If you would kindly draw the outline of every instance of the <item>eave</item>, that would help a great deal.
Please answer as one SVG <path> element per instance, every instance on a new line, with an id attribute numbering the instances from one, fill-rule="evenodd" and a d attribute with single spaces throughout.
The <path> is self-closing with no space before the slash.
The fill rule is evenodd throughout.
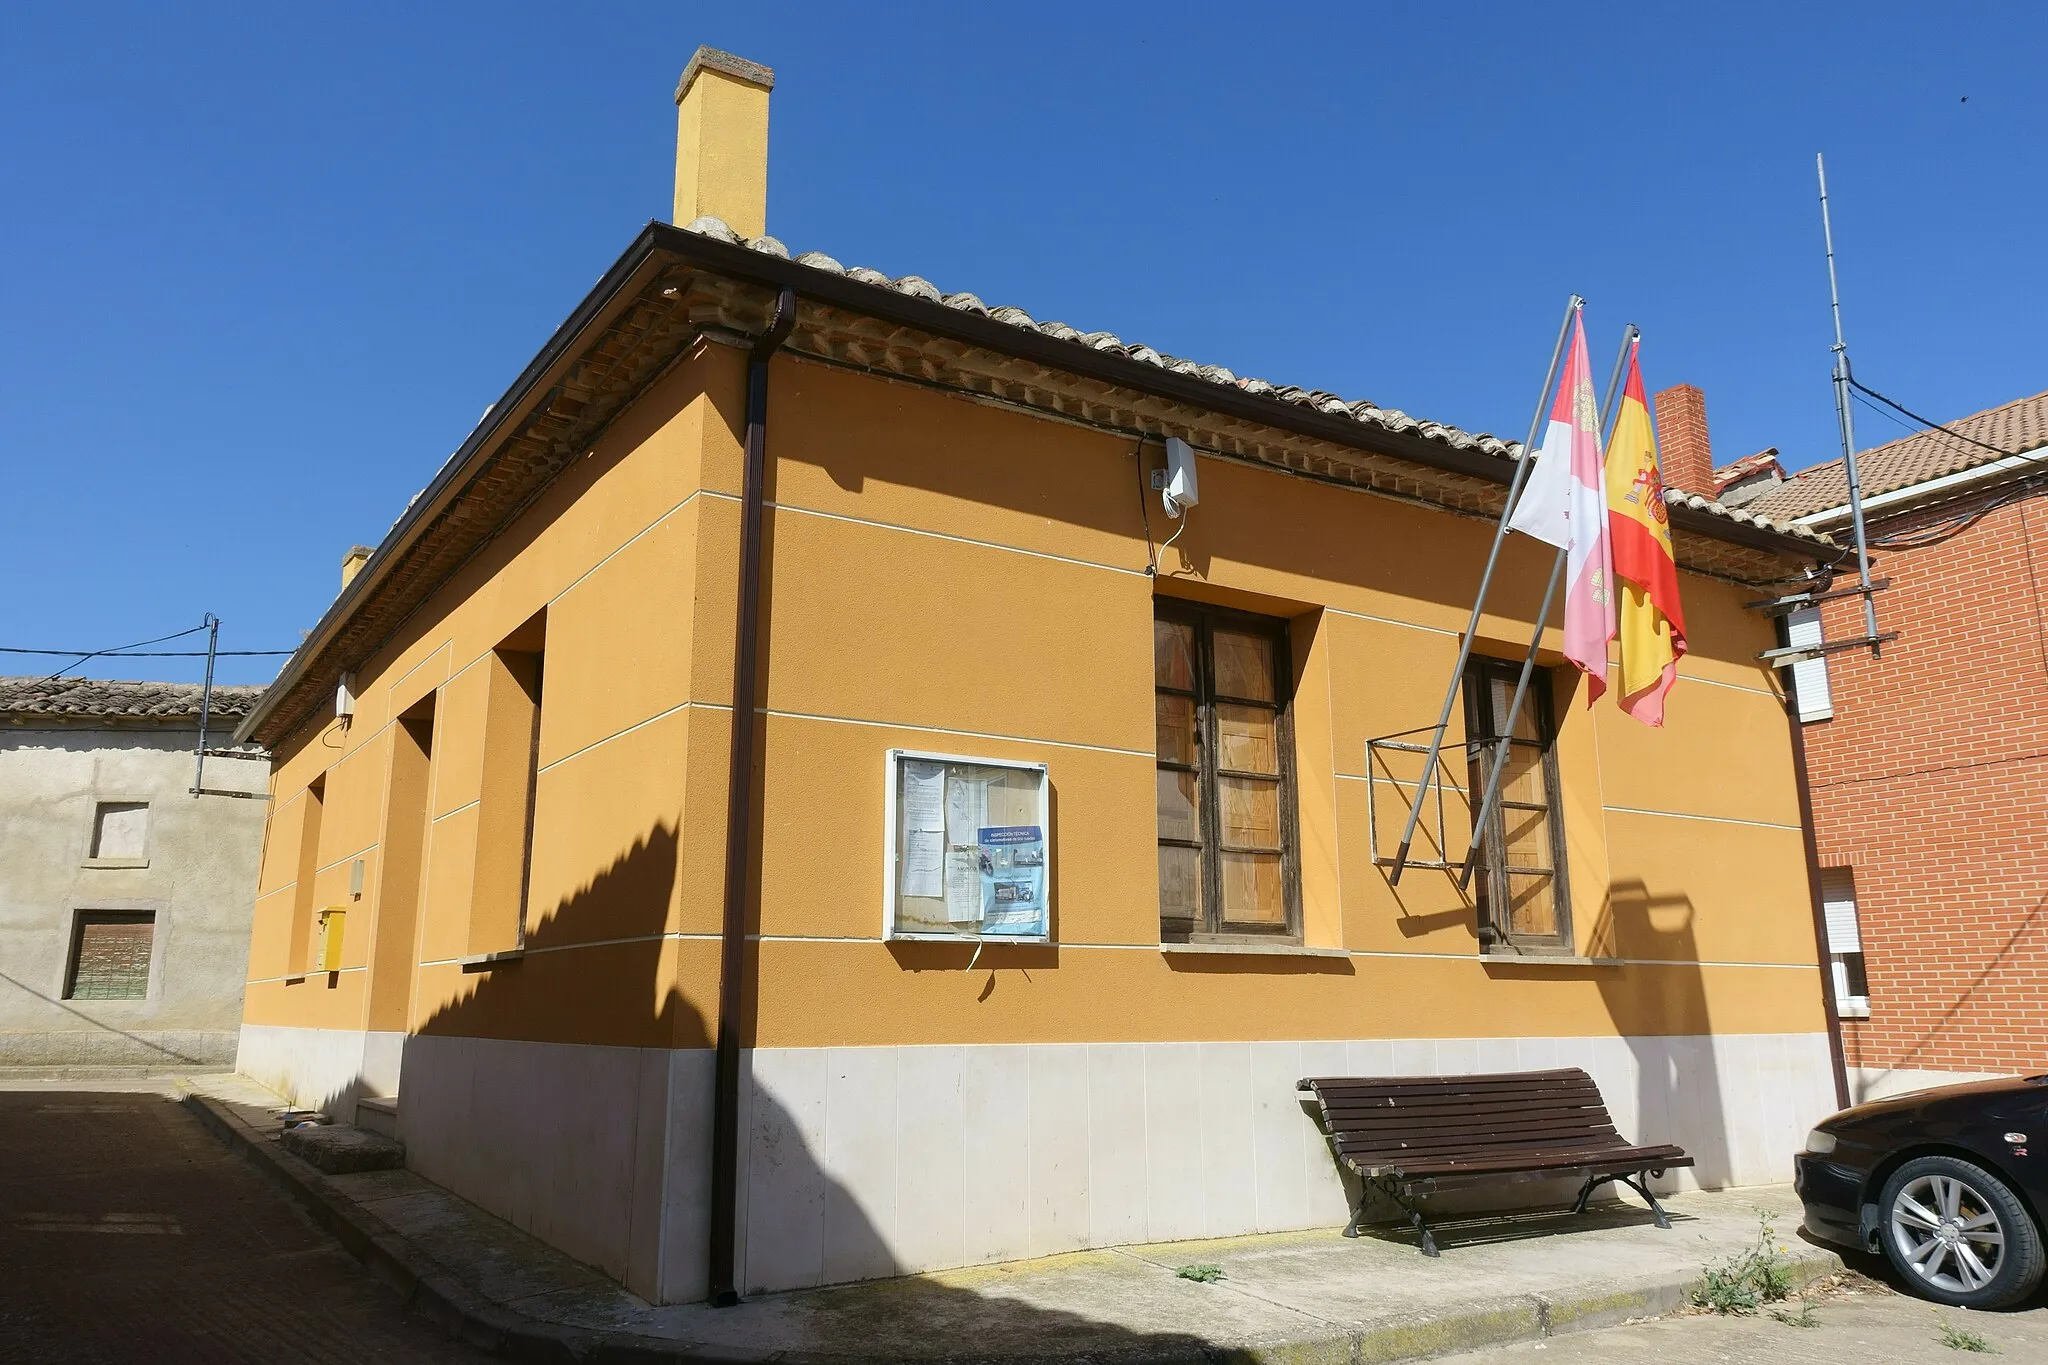
<path id="1" fill-rule="evenodd" d="M 749 246 L 654 222 L 636 237 L 393 526 L 364 567 L 333 602 L 234 735 L 274 748 L 320 712 L 340 675 L 369 661 L 453 573 L 515 518 L 550 480 L 684 351 L 707 335 L 737 336 L 762 326 L 778 289 L 794 288 L 804 310 L 788 352 L 844 361 L 850 352 L 871 365 L 1071 417 L 1187 437 L 1198 445 L 1306 475 L 1482 516 L 1495 516 L 1516 464 L 1508 446 L 1426 422 L 1392 430 L 1326 395 L 1258 393 L 1113 349 L 1104 349 L 782 255 L 778 244 Z M 1695 498 L 1670 505 L 1682 566 L 1734 579 L 1774 581 L 1831 552 L 1817 537 L 1781 532 Z"/>

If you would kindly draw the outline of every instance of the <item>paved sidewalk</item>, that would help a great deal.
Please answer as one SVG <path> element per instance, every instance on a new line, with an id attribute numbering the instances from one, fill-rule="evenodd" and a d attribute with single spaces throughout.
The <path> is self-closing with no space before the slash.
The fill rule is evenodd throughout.
<path id="1" fill-rule="evenodd" d="M 1755 1244 L 1761 1209 L 1775 1220 L 1785 1257 L 1799 1280 L 1839 1271 L 1839 1257 L 1796 1239 L 1797 1200 L 1786 1186 L 1677 1196 L 1667 1202 L 1675 1227 L 1660 1231 L 1639 1206 L 1612 1206 L 1579 1219 L 1552 1214 L 1444 1227 L 1441 1258 L 1427 1259 L 1395 1235 L 1345 1240 L 1336 1229 L 1095 1251 L 827 1289 L 761 1296 L 735 1308 L 652 1307 L 604 1277 L 406 1170 L 325 1176 L 280 1149 L 266 1102 L 209 1080 L 189 1103 L 300 1197 L 356 1253 L 424 1310 L 473 1342 L 514 1356 L 755 1361 L 975 1360 L 1366 1362 L 1400 1360 L 1540 1338 L 1669 1312 L 1683 1305 L 1705 1266 Z M 1174 1273 L 1194 1264 L 1220 1267 L 1221 1281 L 1201 1284 Z"/>

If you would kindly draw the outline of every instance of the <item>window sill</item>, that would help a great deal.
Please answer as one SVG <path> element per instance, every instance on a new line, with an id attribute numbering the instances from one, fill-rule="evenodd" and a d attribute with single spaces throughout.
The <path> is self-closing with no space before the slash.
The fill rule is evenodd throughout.
<path id="1" fill-rule="evenodd" d="M 118 858 L 88 858 L 81 863 L 81 867 L 96 869 L 138 869 L 147 868 L 151 861 L 146 857 L 126 857 Z"/>
<path id="2" fill-rule="evenodd" d="M 1043 947 L 1057 946 L 1050 935 L 982 934 L 927 932 L 889 931 L 884 934 L 883 942 L 930 942 L 990 946 L 1018 945 Z"/>
<path id="3" fill-rule="evenodd" d="M 1869 1019 L 1871 1011 L 1867 999 L 1846 998 L 1837 1002 L 1837 1017 L 1844 1019 Z"/>
<path id="4" fill-rule="evenodd" d="M 517 962 L 523 959 L 525 951 L 522 947 L 466 956 L 455 960 L 464 973 L 487 972 L 498 966 Z"/>
<path id="5" fill-rule="evenodd" d="M 1317 947 L 1286 943 L 1234 942 L 1191 942 L 1187 943 L 1161 943 L 1160 948 L 1161 954 L 1268 955 L 1332 958 L 1349 958 L 1348 949 Z"/>
<path id="6" fill-rule="evenodd" d="M 1563 954 L 1522 954 L 1502 952 L 1482 952 L 1479 956 L 1481 961 L 1489 965 L 1500 965 L 1536 967 L 1583 968 L 1619 968 L 1627 965 L 1625 958 L 1593 957 Z"/>

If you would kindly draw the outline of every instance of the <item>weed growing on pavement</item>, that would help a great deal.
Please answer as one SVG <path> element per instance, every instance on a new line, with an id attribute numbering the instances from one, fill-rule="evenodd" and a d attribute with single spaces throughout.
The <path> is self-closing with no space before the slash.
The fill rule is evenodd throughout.
<path id="1" fill-rule="evenodd" d="M 1221 1268 L 1214 1265 L 1193 1264 L 1179 1267 L 1175 1273 L 1180 1278 L 1206 1284 L 1226 1278 Z"/>
<path id="2" fill-rule="evenodd" d="M 1975 1331 L 1952 1323 L 1937 1312 L 1937 1320 L 1941 1334 L 1940 1339 L 1943 1345 L 1951 1349 L 1970 1352 L 1991 1353 L 1993 1348 L 1985 1337 Z"/>
<path id="3" fill-rule="evenodd" d="M 1803 1300 L 1797 1313 L 1781 1309 L 1773 1309 L 1771 1315 L 1774 1319 L 1789 1326 L 1804 1328 L 1813 1328 L 1821 1325 L 1815 1314 L 1815 1304 L 1809 1300 Z"/>
<path id="4" fill-rule="evenodd" d="M 1778 1245 L 1770 1213 L 1759 1209 L 1759 1231 L 1754 1244 L 1725 1260 L 1705 1267 L 1703 1283 L 1693 1291 L 1693 1305 L 1724 1315 L 1752 1315 L 1764 1304 L 1782 1301 L 1789 1296 L 1791 1281 L 1789 1272 L 1779 1253 L 1784 1249 Z"/>

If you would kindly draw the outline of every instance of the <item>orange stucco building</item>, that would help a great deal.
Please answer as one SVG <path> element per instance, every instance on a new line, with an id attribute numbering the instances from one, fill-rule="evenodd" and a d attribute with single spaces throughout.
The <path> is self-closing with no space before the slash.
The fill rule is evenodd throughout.
<path id="1" fill-rule="evenodd" d="M 1664 731 L 1645 730 L 1550 668 L 1548 707 L 1517 748 L 1509 808 L 1475 900 L 1445 870 L 1415 869 L 1390 886 L 1383 860 L 1418 773 L 1368 741 L 1434 720 L 1516 453 L 1502 441 L 1257 381 L 783 247 L 764 233 L 768 71 L 700 52 L 679 89 L 678 222 L 645 229 L 354 575 L 242 730 L 277 753 L 239 1064 L 302 1102 L 397 1125 L 416 1169 L 664 1302 L 1128 1242 L 1341 1222 L 1340 1179 L 1292 1086 L 1301 1075 L 1588 1066 L 1630 1137 L 1687 1144 L 1707 1185 L 1785 1179 L 1800 1134 L 1834 1103 L 1799 798 L 1769 623 L 1743 605 L 1831 548 L 1815 537 L 1687 498 L 1671 506 L 1692 642 Z M 1531 627 L 1548 555 L 1512 542 L 1476 651 L 1518 660 Z M 1200 503 L 1170 523 L 1151 480 L 1171 436 L 1193 450 Z M 1030 830 L 975 890 L 974 839 L 956 820 Z M 1475 686 L 1452 743 L 1487 721 L 1488 686 Z M 1461 756 L 1443 839 L 1463 849 Z M 943 821 L 918 784 L 943 769 L 946 756 Z"/>

